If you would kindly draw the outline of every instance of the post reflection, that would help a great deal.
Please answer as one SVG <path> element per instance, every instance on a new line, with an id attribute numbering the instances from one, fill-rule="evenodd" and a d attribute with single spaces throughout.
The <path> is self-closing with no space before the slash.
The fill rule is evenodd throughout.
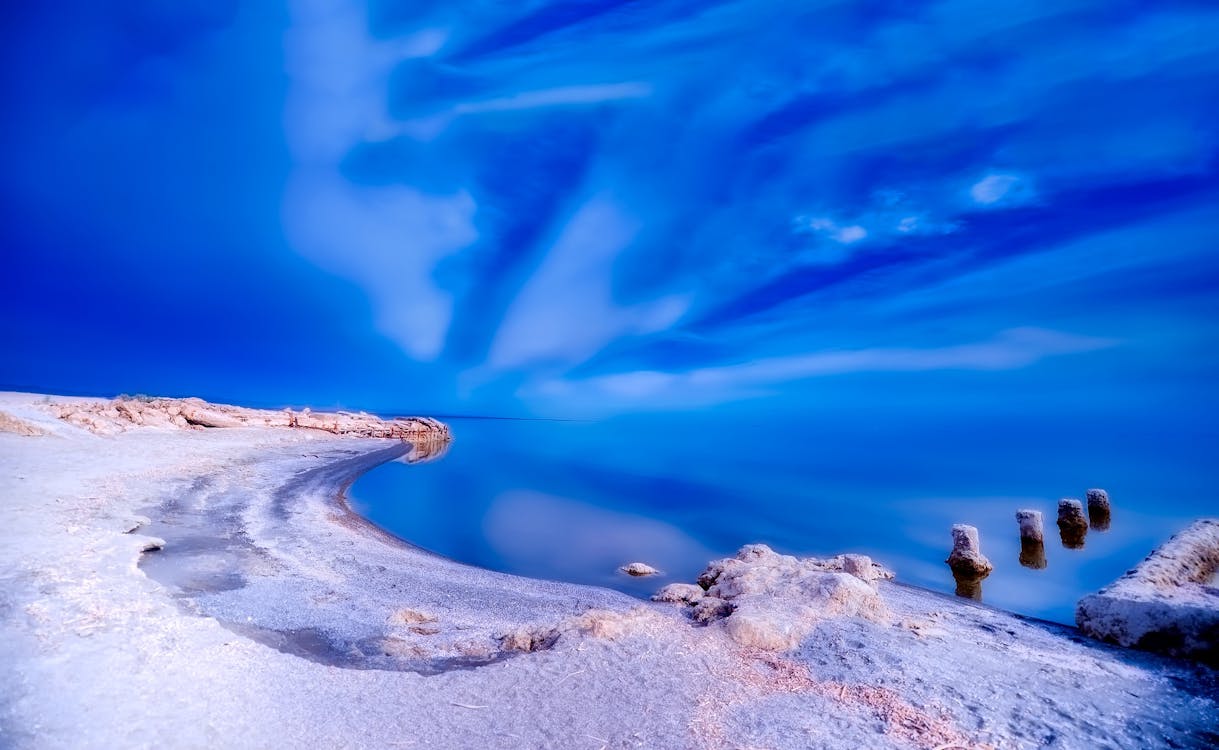
<path id="1" fill-rule="evenodd" d="M 444 438 L 417 438 L 411 440 L 409 451 L 397 460 L 402 463 L 409 464 L 427 463 L 437 461 L 443 458 L 448 452 L 452 443 L 452 439 Z"/>
<path id="2" fill-rule="evenodd" d="M 1021 550 L 1019 556 L 1019 562 L 1023 567 L 1036 570 L 1041 570 L 1047 568 L 1047 561 L 1044 543 L 1042 539 L 1021 539 Z"/>
<path id="3" fill-rule="evenodd" d="M 981 602 L 982 600 L 982 581 L 988 577 L 989 572 L 980 575 L 954 571 L 953 575 L 956 584 L 955 593 L 958 597 L 965 598 Z"/>

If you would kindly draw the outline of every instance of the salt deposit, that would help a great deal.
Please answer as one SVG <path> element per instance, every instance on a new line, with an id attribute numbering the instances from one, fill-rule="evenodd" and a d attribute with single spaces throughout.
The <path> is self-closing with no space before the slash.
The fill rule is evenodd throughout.
<path id="1" fill-rule="evenodd" d="M 886 569 L 862 557 L 794 558 L 757 544 L 709 566 L 699 590 L 666 588 L 668 602 L 650 604 L 607 590 L 517 577 L 476 569 L 423 552 L 371 526 L 345 509 L 337 492 L 363 470 L 416 449 L 396 435 L 373 440 L 281 425 L 202 427 L 197 410 L 185 425 L 110 402 L 0 393 L 0 412 L 34 429 L 0 431 L 0 662 L 9 678 L 0 683 L 0 745 L 13 748 L 108 747 L 351 747 L 792 748 L 1081 747 L 1212 747 L 1217 733 L 1219 686 L 1211 669 L 1076 638 L 1077 632 L 897 585 Z M 321 425 L 338 425 L 333 416 L 314 415 Z"/>

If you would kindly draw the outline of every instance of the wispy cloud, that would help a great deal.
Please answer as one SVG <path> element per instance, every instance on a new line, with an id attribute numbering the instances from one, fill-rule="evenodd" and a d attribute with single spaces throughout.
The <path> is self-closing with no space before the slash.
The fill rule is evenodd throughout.
<path id="1" fill-rule="evenodd" d="M 725 366 L 700 368 L 682 372 L 638 371 L 598 376 L 576 381 L 541 384 L 537 392 L 544 397 L 558 395 L 592 404 L 608 398 L 618 406 L 646 404 L 650 407 L 661 405 L 683 408 L 698 403 L 717 403 L 746 397 L 781 384 L 834 375 L 881 372 L 904 373 L 943 370 L 999 371 L 1023 368 L 1050 357 L 1097 351 L 1119 345 L 1116 339 L 1079 335 L 1037 328 L 1017 328 L 1003 331 L 986 341 L 929 348 L 882 348 L 837 350 L 768 358 Z"/>
<path id="2" fill-rule="evenodd" d="M 303 256 L 364 288 L 384 330 L 410 358 L 435 363 L 439 374 L 499 400 L 518 386 L 532 398 L 648 403 L 727 400 L 834 375 L 869 372 L 1008 371 L 1060 354 L 1114 345 L 1106 290 L 1136 283 L 1132 269 L 1159 269 L 1164 278 L 1188 275 L 1149 246 L 1133 250 L 1120 240 L 1164 214 L 1199 202 L 1219 148 L 1219 136 L 1203 126 L 1219 86 L 1219 13 L 1206 8 L 1137 9 L 1115 20 L 1089 0 L 1058 9 L 1004 1 L 983 13 L 957 0 L 845 19 L 817 6 L 712 1 L 693 16 L 664 4 L 648 10 L 608 7 L 561 13 L 546 5 L 420 8 L 379 29 L 356 2 L 298 0 L 289 49 L 288 134 L 294 165 L 284 210 L 289 238 Z M 934 331 L 959 330 L 967 343 L 945 344 Z M 1054 332 L 1058 325 L 1097 332 L 1096 339 Z M 875 347 L 842 348 L 845 341 L 876 341 Z M 1102 247 L 1077 252 L 1093 236 Z M 1088 308 L 1071 295 L 1092 294 Z"/>
<path id="3" fill-rule="evenodd" d="M 614 101 L 645 98 L 652 93 L 651 86 L 643 81 L 593 85 L 573 85 L 515 93 L 504 97 L 463 102 L 453 108 L 454 114 L 471 114 L 516 111 L 553 107 L 586 105 Z"/>
<path id="4" fill-rule="evenodd" d="M 1034 198 L 1035 194 L 1028 180 L 1018 175 L 1007 173 L 993 173 L 985 176 L 970 187 L 969 193 L 973 201 L 977 204 L 988 207 L 1017 205 L 1028 202 Z"/>

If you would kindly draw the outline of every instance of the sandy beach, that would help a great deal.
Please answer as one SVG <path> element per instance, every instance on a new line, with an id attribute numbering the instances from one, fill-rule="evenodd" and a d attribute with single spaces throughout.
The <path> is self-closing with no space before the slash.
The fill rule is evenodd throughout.
<path id="1" fill-rule="evenodd" d="M 1101 644 L 1074 630 L 901 585 L 879 564 L 852 559 L 796 560 L 755 545 L 709 568 L 705 584 L 670 592 L 678 602 L 646 602 L 608 590 L 506 575 L 460 564 L 413 547 L 365 522 L 346 508 L 340 493 L 357 475 L 388 460 L 423 460 L 444 426 L 412 422 L 413 438 L 344 435 L 345 424 L 376 424 L 376 417 L 330 424 L 317 414 L 273 424 L 151 423 L 98 401 L 11 393 L 0 395 L 0 666 L 0 746 L 16 748 L 262 747 L 441 748 L 1092 748 L 1213 747 L 1219 743 L 1219 675 L 1207 666 Z"/>

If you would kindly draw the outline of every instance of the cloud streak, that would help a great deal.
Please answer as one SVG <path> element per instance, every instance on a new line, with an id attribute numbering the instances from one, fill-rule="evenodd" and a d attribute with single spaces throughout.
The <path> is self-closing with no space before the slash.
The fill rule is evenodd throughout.
<path id="1" fill-rule="evenodd" d="M 593 403 L 606 398 L 683 408 L 695 403 L 721 403 L 755 395 L 763 388 L 817 378 L 862 373 L 912 373 L 950 370 L 1003 371 L 1024 368 L 1051 357 L 1092 352 L 1114 347 L 1122 343 L 1116 339 L 1078 335 L 1037 328 L 1018 328 L 1002 331 L 987 341 L 928 348 L 901 347 L 841 350 L 768 358 L 743 363 L 678 372 L 637 371 L 604 375 L 568 384 L 544 383 L 536 388 L 541 395 L 577 398 L 586 403 Z"/>

